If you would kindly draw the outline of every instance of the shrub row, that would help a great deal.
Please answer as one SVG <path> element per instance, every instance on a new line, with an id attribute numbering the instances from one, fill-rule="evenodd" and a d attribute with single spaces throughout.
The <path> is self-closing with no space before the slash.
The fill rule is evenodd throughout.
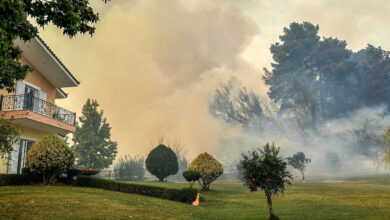
<path id="1" fill-rule="evenodd" d="M 0 186 L 4 186 L 23 185 L 28 185 L 32 183 L 34 183 L 33 182 L 28 175 L 20 174 L 0 174 Z"/>
<path id="2" fill-rule="evenodd" d="M 192 202 L 196 199 L 197 191 L 196 189 L 185 188 L 181 189 L 171 189 L 163 187 L 143 185 L 129 183 L 125 183 L 93 177 L 83 176 L 78 176 L 76 184 L 77 186 L 86 187 L 92 187 L 97 188 L 128 193 L 133 193 L 142 195 L 156 197 L 176 201 L 188 203 Z"/>

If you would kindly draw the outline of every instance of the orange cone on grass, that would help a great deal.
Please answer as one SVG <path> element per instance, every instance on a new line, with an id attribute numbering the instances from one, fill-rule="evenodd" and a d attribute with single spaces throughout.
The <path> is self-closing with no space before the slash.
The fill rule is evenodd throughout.
<path id="1" fill-rule="evenodd" d="M 198 206 L 199 205 L 199 201 L 200 193 L 197 193 L 197 195 L 196 200 L 191 204 L 194 206 Z"/>

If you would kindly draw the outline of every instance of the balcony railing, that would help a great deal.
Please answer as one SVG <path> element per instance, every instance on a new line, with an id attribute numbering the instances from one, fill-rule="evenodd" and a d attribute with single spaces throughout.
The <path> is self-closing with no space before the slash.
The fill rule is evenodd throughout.
<path id="1" fill-rule="evenodd" d="M 24 94 L 20 95 L 14 95 L 6 96 L 0 95 L 0 111 L 28 110 L 32 111 L 37 113 L 54 119 L 68 124 L 75 125 L 76 113 L 66 110 L 53 104 L 28 94 Z"/>

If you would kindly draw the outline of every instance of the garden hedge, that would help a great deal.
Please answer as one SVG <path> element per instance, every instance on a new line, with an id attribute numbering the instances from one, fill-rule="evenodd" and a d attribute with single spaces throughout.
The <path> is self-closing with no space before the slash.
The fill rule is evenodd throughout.
<path id="1" fill-rule="evenodd" d="M 28 185 L 32 183 L 32 182 L 29 177 L 29 176 L 21 174 L 0 174 L 0 186 L 5 186 L 22 185 Z"/>
<path id="2" fill-rule="evenodd" d="M 185 188 L 181 189 L 171 189 L 163 187 L 155 186 L 142 185 L 138 184 L 118 182 L 112 180 L 108 180 L 94 177 L 84 176 L 78 176 L 76 184 L 77 186 L 86 187 L 91 187 L 127 193 L 133 193 L 148 196 L 171 200 L 176 201 L 188 203 L 192 203 L 196 199 L 197 193 L 196 189 Z"/>

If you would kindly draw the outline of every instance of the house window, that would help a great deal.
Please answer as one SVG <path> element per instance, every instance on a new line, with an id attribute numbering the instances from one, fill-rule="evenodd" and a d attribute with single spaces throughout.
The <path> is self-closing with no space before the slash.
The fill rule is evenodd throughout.
<path id="1" fill-rule="evenodd" d="M 21 171 L 23 167 L 26 167 L 26 157 L 27 153 L 30 149 L 35 143 L 36 142 L 28 140 L 22 139 L 20 139 L 19 142 L 18 158 L 17 163 L 17 174 L 21 174 Z"/>
<path id="2" fill-rule="evenodd" d="M 25 85 L 25 89 L 24 94 L 25 94 L 24 101 L 24 108 L 22 109 L 35 110 L 36 106 L 38 103 L 34 103 L 35 102 L 35 98 L 39 96 L 39 91 L 36 89 L 28 85 Z M 35 104 L 35 108 L 34 109 L 34 104 Z"/>

